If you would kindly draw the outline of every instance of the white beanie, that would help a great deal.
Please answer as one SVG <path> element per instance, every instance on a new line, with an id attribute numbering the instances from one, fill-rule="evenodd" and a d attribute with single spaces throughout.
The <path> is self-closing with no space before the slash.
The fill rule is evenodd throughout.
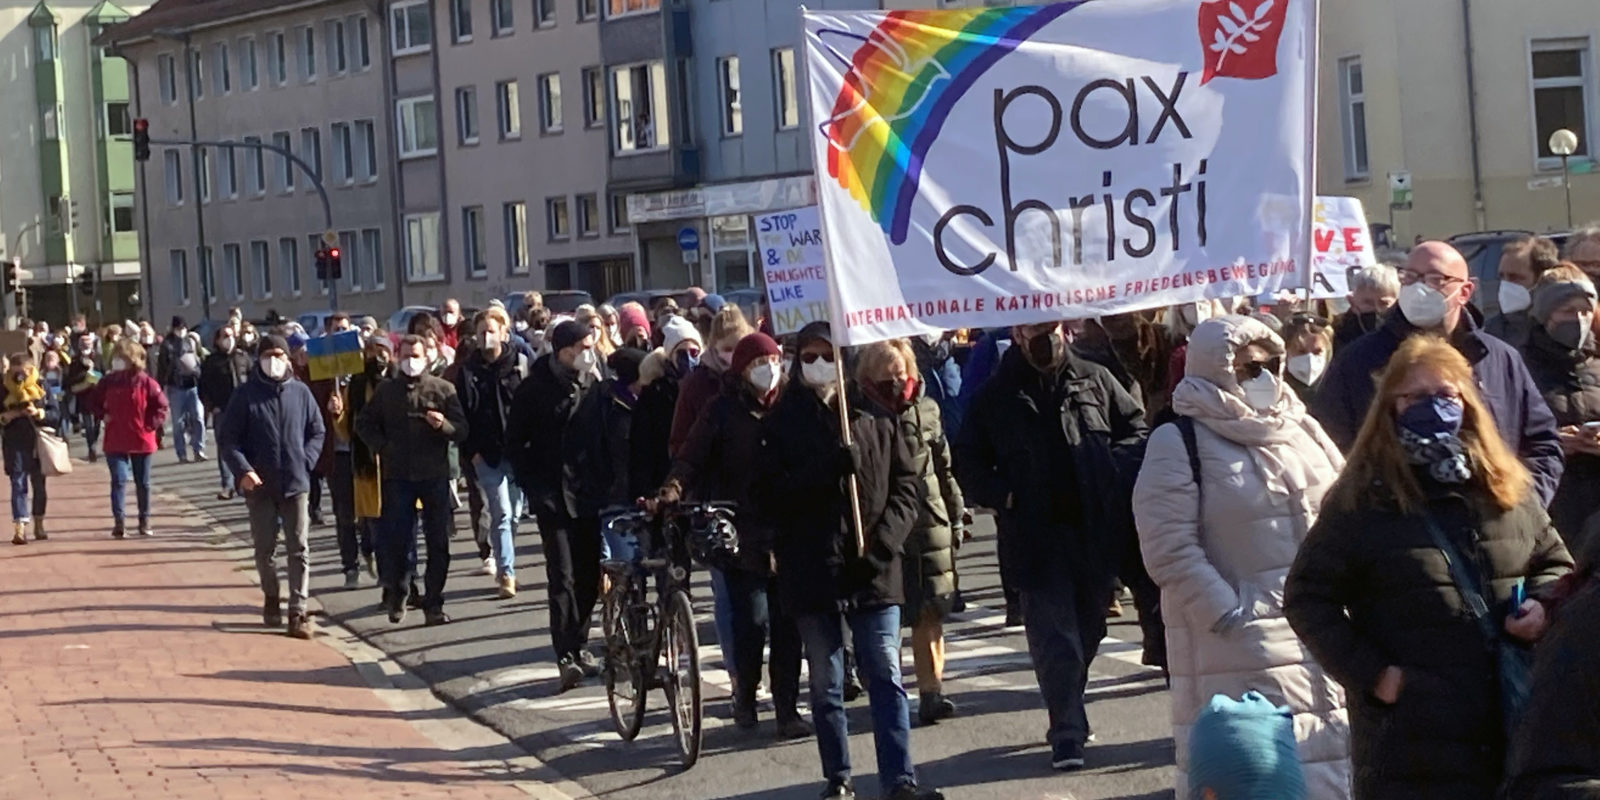
<path id="1" fill-rule="evenodd" d="M 703 348 L 703 341 L 699 331 L 693 324 L 681 316 L 672 315 L 663 327 L 664 334 L 663 347 L 664 352 L 670 356 L 678 345 L 685 341 L 691 341 Z"/>

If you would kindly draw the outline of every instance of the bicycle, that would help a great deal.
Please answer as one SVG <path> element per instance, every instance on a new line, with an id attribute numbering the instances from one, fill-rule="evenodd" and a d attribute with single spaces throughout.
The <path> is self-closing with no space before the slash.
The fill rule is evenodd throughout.
<path id="1" fill-rule="evenodd" d="M 602 601 L 602 621 L 605 644 L 604 672 L 610 714 L 621 739 L 632 742 L 642 727 L 649 689 L 663 688 L 668 700 L 676 743 L 685 770 L 695 766 L 702 744 L 703 716 L 698 635 L 688 589 L 691 560 L 711 565 L 737 556 L 737 539 L 732 524 L 734 513 L 727 505 L 703 504 L 684 511 L 672 510 L 656 516 L 640 510 L 623 514 L 609 521 L 615 532 L 632 535 L 638 544 L 631 558 L 606 560 L 601 565 L 611 584 Z M 648 599 L 648 579 L 654 578 L 655 600 Z"/>

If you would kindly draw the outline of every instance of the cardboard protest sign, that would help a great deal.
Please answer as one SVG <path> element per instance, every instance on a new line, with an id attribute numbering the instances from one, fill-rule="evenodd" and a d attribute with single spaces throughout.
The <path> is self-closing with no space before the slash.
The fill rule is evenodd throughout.
<path id="1" fill-rule="evenodd" d="M 1146 0 L 1139 2 L 1068 2 L 1042 6 L 947 10 L 807 12 L 804 16 L 815 157 L 834 333 L 840 343 L 855 344 L 958 327 L 1005 325 L 1104 314 L 1222 296 L 1255 295 L 1303 285 L 1311 256 L 1315 11 L 1314 0 Z"/>
<path id="2" fill-rule="evenodd" d="M 29 332 L 25 330 L 0 330 L 0 354 L 8 356 L 15 353 L 28 351 L 29 337 Z"/>
<path id="3" fill-rule="evenodd" d="M 1314 250 L 1311 295 L 1313 299 L 1344 297 L 1349 293 L 1349 271 L 1377 263 L 1363 206 L 1359 198 L 1334 196 L 1318 196 L 1314 207 L 1312 237 Z"/>
<path id="4" fill-rule="evenodd" d="M 789 211 L 756 216 L 755 221 L 761 263 L 774 331 L 778 336 L 796 332 L 810 322 L 828 319 L 828 302 L 823 243 L 818 210 L 814 205 Z"/>
<path id="5" fill-rule="evenodd" d="M 322 380 L 352 375 L 363 370 L 363 359 L 359 332 L 352 330 L 313 338 L 307 341 L 307 365 L 312 380 Z"/>

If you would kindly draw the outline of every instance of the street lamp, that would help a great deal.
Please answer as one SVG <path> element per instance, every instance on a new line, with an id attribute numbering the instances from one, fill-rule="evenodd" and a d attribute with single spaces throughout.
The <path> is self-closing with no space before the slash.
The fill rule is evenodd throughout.
<path id="1" fill-rule="evenodd" d="M 1573 225 L 1572 216 L 1572 205 L 1570 187 L 1570 173 L 1568 169 L 1569 158 L 1576 152 L 1579 141 L 1578 136 L 1571 130 L 1563 128 L 1555 131 L 1549 136 L 1548 145 L 1551 152 L 1561 158 L 1562 173 L 1562 182 L 1565 196 L 1567 229 L 1571 229 Z"/>

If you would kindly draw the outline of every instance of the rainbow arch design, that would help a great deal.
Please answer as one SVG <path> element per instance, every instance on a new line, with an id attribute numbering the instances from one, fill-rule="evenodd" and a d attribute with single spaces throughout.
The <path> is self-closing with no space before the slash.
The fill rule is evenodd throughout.
<path id="1" fill-rule="evenodd" d="M 830 116 L 819 128 L 829 142 L 827 173 L 875 220 L 895 245 L 906 240 L 912 202 L 916 196 L 925 157 L 953 106 L 983 73 L 1042 27 L 1088 0 L 1076 0 L 1044 6 L 956 10 L 890 12 L 868 36 L 835 29 L 818 30 L 823 49 L 848 68 Z M 832 46 L 831 40 L 853 40 L 857 47 L 848 59 Z"/>

